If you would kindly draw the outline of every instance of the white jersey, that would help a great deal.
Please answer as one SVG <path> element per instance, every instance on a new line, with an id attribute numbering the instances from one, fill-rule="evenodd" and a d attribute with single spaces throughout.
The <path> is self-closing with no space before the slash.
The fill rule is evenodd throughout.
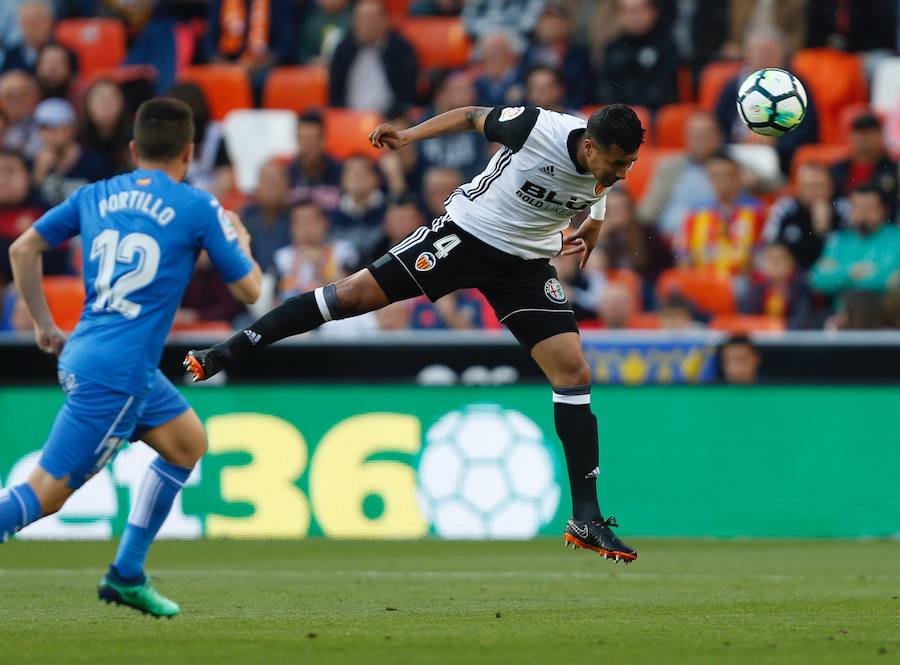
<path id="1" fill-rule="evenodd" d="M 549 258 L 558 255 L 562 248 L 562 234 L 575 214 L 589 207 L 592 219 L 603 220 L 605 213 L 607 190 L 595 180 L 591 173 L 581 171 L 570 148 L 570 135 L 587 127 L 584 119 L 539 108 L 538 107 L 494 107 L 485 122 L 485 136 L 504 145 L 492 158 L 483 172 L 469 183 L 457 188 L 445 202 L 446 211 L 456 224 L 486 243 L 500 250 L 526 259 Z"/>

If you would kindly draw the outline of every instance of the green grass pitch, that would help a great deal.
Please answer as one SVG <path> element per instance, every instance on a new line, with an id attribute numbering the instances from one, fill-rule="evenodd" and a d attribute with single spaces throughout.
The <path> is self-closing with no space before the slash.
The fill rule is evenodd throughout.
<path id="1" fill-rule="evenodd" d="M 637 540 L 641 559 L 627 568 L 583 551 L 571 552 L 555 539 L 522 543 L 446 542 L 249 542 L 215 541 L 157 543 L 150 557 L 159 588 L 181 603 L 185 613 L 173 621 L 157 620 L 97 601 L 94 588 L 114 549 L 114 543 L 10 542 L 0 548 L 0 663 L 169 664 L 392 663 L 574 663 L 578 662 L 653 663 L 900 663 L 900 542 Z"/>

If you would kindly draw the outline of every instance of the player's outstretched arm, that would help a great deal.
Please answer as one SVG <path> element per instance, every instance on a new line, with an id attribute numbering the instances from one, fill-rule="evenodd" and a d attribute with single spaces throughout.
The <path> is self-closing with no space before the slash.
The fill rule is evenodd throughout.
<path id="1" fill-rule="evenodd" d="M 237 233 L 239 246 L 252 264 L 252 271 L 240 279 L 226 284 L 232 294 L 239 302 L 246 304 L 252 304 L 257 301 L 261 293 L 262 272 L 259 266 L 252 256 L 251 247 L 251 237 L 242 222 L 238 214 L 232 211 L 225 211 L 234 228 Z"/>
<path id="2" fill-rule="evenodd" d="M 43 271 L 41 254 L 49 249 L 47 241 L 33 228 L 29 228 L 10 246 L 9 253 L 14 282 L 30 313 L 34 322 L 37 345 L 43 351 L 57 356 L 65 343 L 65 336 L 53 320 L 42 286 Z"/>
<path id="3" fill-rule="evenodd" d="M 451 110 L 429 119 L 417 125 L 404 130 L 398 130 L 389 123 L 383 123 L 377 126 L 369 135 L 369 139 L 373 146 L 380 148 L 387 147 L 393 150 L 397 150 L 411 143 L 447 134 L 469 131 L 475 131 L 484 132 L 485 118 L 492 109 L 488 107 L 469 106 Z"/>

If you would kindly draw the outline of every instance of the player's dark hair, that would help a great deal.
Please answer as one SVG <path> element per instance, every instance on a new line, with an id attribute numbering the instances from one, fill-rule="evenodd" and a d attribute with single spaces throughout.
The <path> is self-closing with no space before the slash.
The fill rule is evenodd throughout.
<path id="1" fill-rule="evenodd" d="M 593 112 L 588 121 L 586 131 L 588 137 L 598 144 L 607 148 L 615 144 L 626 153 L 632 153 L 638 150 L 644 141 L 645 130 L 634 110 L 624 104 L 612 104 Z"/>
<path id="2" fill-rule="evenodd" d="M 168 98 L 155 98 L 145 102 L 138 108 L 134 125 L 134 138 L 138 154 L 141 158 L 151 161 L 167 161 L 177 158 L 188 144 L 192 143 L 194 138 L 194 126 L 192 110 L 187 104 L 179 100 Z"/>

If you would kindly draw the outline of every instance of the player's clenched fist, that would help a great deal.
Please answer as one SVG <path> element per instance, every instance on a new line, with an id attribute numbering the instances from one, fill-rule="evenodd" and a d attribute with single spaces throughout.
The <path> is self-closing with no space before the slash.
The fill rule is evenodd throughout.
<path id="1" fill-rule="evenodd" d="M 39 348 L 46 353 L 58 356 L 66 342 L 65 334 L 54 325 L 43 327 L 35 326 L 35 330 L 36 342 Z"/>
<path id="2" fill-rule="evenodd" d="M 408 142 L 405 138 L 403 132 L 397 129 L 388 123 L 382 123 L 375 128 L 369 135 L 369 139 L 372 145 L 378 148 L 388 147 L 392 150 L 396 150 L 405 146 Z"/>

